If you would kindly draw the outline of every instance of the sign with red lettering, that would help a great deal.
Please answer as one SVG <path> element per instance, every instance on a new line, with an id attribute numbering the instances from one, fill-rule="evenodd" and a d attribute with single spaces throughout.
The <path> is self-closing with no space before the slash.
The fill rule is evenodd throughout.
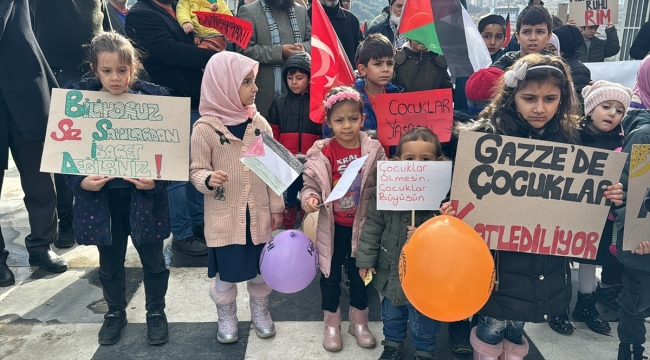
<path id="1" fill-rule="evenodd" d="M 618 0 L 570 0 L 569 7 L 569 18 L 574 20 L 577 26 L 607 25 L 609 23 L 617 24 L 619 8 Z"/>
<path id="2" fill-rule="evenodd" d="M 650 241 L 650 145 L 634 145 L 630 155 L 630 159 L 625 215 L 623 246 L 623 250 L 636 250 L 641 241 Z"/>
<path id="3" fill-rule="evenodd" d="M 457 216 L 474 228 L 484 238 L 490 249 L 594 259 L 605 223 L 609 215 L 611 203 L 606 199 L 604 193 L 608 186 L 618 183 L 627 154 L 574 145 L 490 134 L 463 131 L 460 135 L 451 191 L 452 204 L 457 211 Z"/>
<path id="4" fill-rule="evenodd" d="M 216 29 L 221 33 L 229 40 L 233 42 L 245 50 L 252 35 L 253 30 L 251 22 L 229 15 L 210 12 L 194 11 L 197 16 L 199 23 L 204 26 Z"/>
<path id="5" fill-rule="evenodd" d="M 379 141 L 385 146 L 397 145 L 401 136 L 409 130 L 415 127 L 426 127 L 432 130 L 439 138 L 441 142 L 448 142 L 451 137 L 453 118 L 452 89 L 441 89 L 424 91 L 403 93 L 380 94 L 376 96 L 376 107 L 375 111 L 377 120 L 377 129 Z"/>
<path id="6" fill-rule="evenodd" d="M 441 203 L 447 196 L 451 183 L 452 161 L 378 161 L 377 166 L 377 209 L 394 211 L 415 210 L 438 210 Z"/>

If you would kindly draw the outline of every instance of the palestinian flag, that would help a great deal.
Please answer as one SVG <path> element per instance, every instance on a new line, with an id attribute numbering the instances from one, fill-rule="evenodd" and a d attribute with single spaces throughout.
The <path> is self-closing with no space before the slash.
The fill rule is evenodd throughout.
<path id="1" fill-rule="evenodd" d="M 422 43 L 430 50 L 439 54 L 444 55 L 453 78 L 468 77 L 479 69 L 490 66 L 492 62 L 488 51 L 473 21 L 459 0 L 406 0 L 399 27 L 398 32 L 407 38 Z"/>
<path id="2" fill-rule="evenodd" d="M 510 16 L 508 12 L 506 19 L 506 31 L 504 43 L 503 42 L 502 48 L 505 48 L 509 43 L 512 37 L 511 30 Z"/>

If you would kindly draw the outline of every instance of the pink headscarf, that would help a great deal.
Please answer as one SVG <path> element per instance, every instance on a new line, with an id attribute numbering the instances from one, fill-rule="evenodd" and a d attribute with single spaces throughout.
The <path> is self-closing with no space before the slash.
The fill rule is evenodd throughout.
<path id="1" fill-rule="evenodd" d="M 650 108 L 650 56 L 646 56 L 644 60 L 642 61 L 638 71 L 637 81 L 633 89 L 634 94 L 640 98 L 642 103 L 646 108 Z"/>
<path id="2" fill-rule="evenodd" d="M 255 105 L 247 106 L 242 105 L 239 95 L 239 90 L 245 77 L 252 71 L 256 77 L 260 63 L 235 52 L 223 51 L 212 56 L 206 66 L 202 82 L 199 109 L 200 116 L 217 116 L 225 126 L 232 126 L 242 124 L 257 113 Z"/>

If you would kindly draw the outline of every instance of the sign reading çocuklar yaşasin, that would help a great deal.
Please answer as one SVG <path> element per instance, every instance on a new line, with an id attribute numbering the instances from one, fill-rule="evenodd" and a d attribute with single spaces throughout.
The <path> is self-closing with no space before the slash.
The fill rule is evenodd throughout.
<path id="1" fill-rule="evenodd" d="M 484 239 L 491 249 L 594 259 L 611 204 L 604 196 L 607 186 L 618 183 L 627 154 L 574 145 L 490 134 L 463 131 L 460 135 L 451 191 L 452 204 L 457 211 L 457 216 L 474 228 Z"/>
<path id="2" fill-rule="evenodd" d="M 41 172 L 59 173 L 71 175 L 94 175 L 181 181 L 188 181 L 189 171 L 190 111 L 190 98 L 128 94 L 114 95 L 108 92 L 53 89 L 44 149 L 41 165 Z"/>

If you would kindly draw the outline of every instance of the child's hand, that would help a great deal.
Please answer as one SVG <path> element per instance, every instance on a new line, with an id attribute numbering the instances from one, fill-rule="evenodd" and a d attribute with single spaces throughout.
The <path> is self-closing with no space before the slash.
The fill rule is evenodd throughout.
<path id="1" fill-rule="evenodd" d="M 615 26 L 614 24 L 610 22 L 607 26 L 606 29 L 614 28 Z"/>
<path id="2" fill-rule="evenodd" d="M 606 191 L 604 193 L 605 197 L 609 200 L 616 206 L 620 206 L 623 202 L 623 185 L 620 183 L 618 183 L 607 187 Z"/>
<path id="3" fill-rule="evenodd" d="M 228 182 L 228 175 L 223 171 L 219 170 L 212 173 L 208 184 L 210 187 L 215 188 L 222 186 L 227 180 Z"/>
<path id="4" fill-rule="evenodd" d="M 311 198 L 307 199 L 303 206 L 304 210 L 305 210 L 309 213 L 315 212 L 318 211 L 319 201 L 317 198 Z"/>
<path id="5" fill-rule="evenodd" d="M 83 190 L 92 191 L 98 191 L 102 189 L 105 184 L 109 181 L 113 180 L 116 177 L 106 177 L 98 175 L 92 175 L 86 177 L 81 181 L 80 186 Z"/>
<path id="6" fill-rule="evenodd" d="M 136 179 L 128 178 L 124 178 L 124 180 L 131 183 L 135 185 L 136 189 L 141 190 L 151 190 L 155 188 L 155 184 L 154 180 L 144 178 Z"/>
<path id="7" fill-rule="evenodd" d="M 407 226 L 408 231 L 407 234 L 407 240 L 410 239 L 410 238 L 413 234 L 417 228 L 418 227 Z"/>
<path id="8" fill-rule="evenodd" d="M 277 229 L 282 225 L 283 215 L 282 213 L 275 213 L 271 214 L 271 231 L 273 231 Z"/>
<path id="9" fill-rule="evenodd" d="M 632 250 L 633 255 L 634 254 L 643 255 L 650 254 L 650 242 L 648 241 L 645 241 L 641 242 L 636 250 Z"/>
<path id="10" fill-rule="evenodd" d="M 218 9 L 218 4 L 211 4 L 210 6 L 210 10 L 214 12 L 216 12 Z"/>
<path id="11" fill-rule="evenodd" d="M 577 26 L 577 23 L 574 21 L 576 20 L 570 19 L 567 21 L 567 25 Z"/>
<path id="12" fill-rule="evenodd" d="M 362 280 L 364 280 L 368 271 L 370 271 L 374 274 L 376 274 L 376 272 L 375 268 L 359 268 L 359 274 Z"/>
<path id="13" fill-rule="evenodd" d="M 194 27 L 191 23 L 187 22 L 182 25 L 182 27 L 185 33 L 188 34 L 194 32 Z"/>
<path id="14" fill-rule="evenodd" d="M 444 215 L 455 216 L 456 216 L 456 209 L 455 209 L 452 207 L 450 202 L 446 202 L 441 206 L 440 211 L 440 213 Z"/>

